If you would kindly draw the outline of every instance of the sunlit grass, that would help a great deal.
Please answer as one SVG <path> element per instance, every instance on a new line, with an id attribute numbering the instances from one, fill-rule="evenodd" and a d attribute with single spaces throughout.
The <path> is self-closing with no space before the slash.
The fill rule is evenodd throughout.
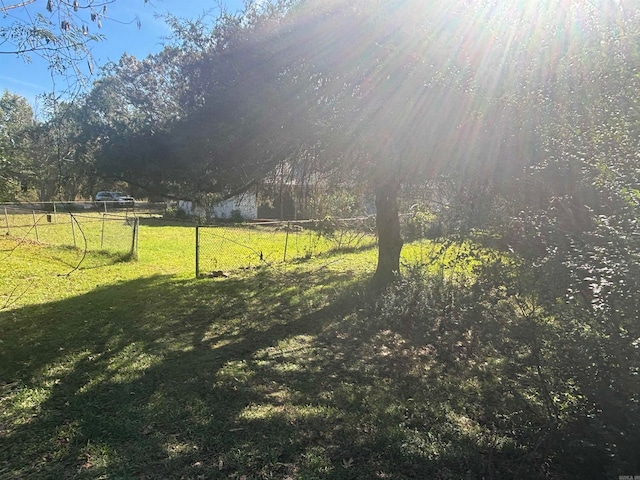
<path id="1" fill-rule="evenodd" d="M 35 242 L 46 245 L 64 246 L 80 250 L 88 249 L 93 251 L 98 250 L 127 253 L 131 250 L 132 234 L 132 228 L 134 217 L 131 212 L 124 210 L 121 212 L 105 214 L 94 212 L 64 213 L 49 213 L 35 212 L 31 214 L 16 214 L 0 215 L 0 231 L 21 241 L 28 242 Z"/>
<path id="2" fill-rule="evenodd" d="M 139 260 L 132 262 L 116 262 L 100 252 L 88 254 L 85 265 L 68 275 L 57 276 L 73 264 L 75 252 L 32 242 L 16 245 L 15 239 L 1 238 L 6 263 L 15 274 L 12 279 L 42 278 L 42 282 L 31 282 L 0 315 L 3 334 L 0 342 L 2 389 L 1 401 L 3 435 L 12 435 L 11 455 L 31 444 L 21 455 L 26 462 L 2 468 L 1 475 L 30 476 L 36 471 L 49 471 L 53 477 L 68 469 L 90 478 L 102 471 L 129 472 L 140 463 L 122 463 L 123 451 L 113 440 L 142 459 L 161 437 L 164 453 L 153 453 L 172 459 L 195 454 L 198 440 L 174 438 L 171 423 L 186 420 L 207 429 L 214 408 L 193 392 L 186 397 L 176 392 L 215 388 L 214 403 L 232 401 L 221 410 L 232 409 L 245 395 L 225 394 L 240 389 L 255 376 L 256 360 L 242 361 L 243 352 L 261 348 L 276 328 L 285 330 L 300 314 L 321 308 L 342 290 L 362 280 L 374 267 L 356 263 L 342 271 L 348 262 L 344 259 L 319 258 L 265 272 L 239 271 L 227 279 L 210 281 L 193 279 L 193 229 L 141 227 Z M 269 387 L 255 385 L 257 391 L 274 399 L 279 395 Z M 282 366 L 283 373 L 300 373 L 294 361 Z M 40 431 L 34 439 L 28 431 L 33 428 Z M 231 428 L 240 428 L 230 416 Z M 3 275 L 2 286 L 11 285 Z M 285 402 L 285 389 L 279 389 Z"/>
<path id="3" fill-rule="evenodd" d="M 268 226 L 255 226 L 250 228 L 218 227 L 200 228 L 200 266 L 202 272 L 231 269 L 246 268 L 307 259 L 341 249 L 360 249 L 375 246 L 375 237 L 370 234 L 354 234 L 346 240 L 342 237 L 324 235 L 320 232 L 312 229 Z"/>
<path id="4" fill-rule="evenodd" d="M 109 221 L 103 222 L 101 213 L 77 215 L 77 222 L 66 222 L 70 218 L 58 213 L 58 222 L 40 228 L 39 241 L 35 237 L 35 232 L 27 226 L 32 219 L 29 215 L 21 215 L 28 232 L 20 232 L 14 225 L 9 236 L 0 237 L 0 257 L 8 274 L 0 277 L 0 308 L 47 301 L 60 294 L 70 296 L 85 292 L 98 285 L 158 274 L 177 275 L 184 278 L 195 276 L 196 266 L 196 240 L 194 227 L 140 225 L 136 262 L 126 261 L 131 248 L 132 229 L 129 221 L 123 217 L 109 217 Z M 328 263 L 341 264 L 348 269 L 362 261 L 362 267 L 375 263 L 375 250 L 365 249 L 348 261 L 339 257 L 317 258 L 329 255 L 336 246 L 335 242 L 309 230 L 284 231 L 280 230 L 230 227 L 201 228 L 200 259 L 200 273 L 213 271 L 236 272 L 240 269 L 271 266 L 284 270 L 293 262 L 317 259 L 316 269 Z M 362 247 L 374 244 L 371 236 L 361 238 L 355 246 Z M 71 231 L 73 223 L 77 236 L 75 244 L 66 234 Z M 78 224 L 82 226 L 83 237 L 78 234 Z M 100 242 L 104 232 L 104 249 Z M 119 238 L 117 243 L 108 238 Z"/>

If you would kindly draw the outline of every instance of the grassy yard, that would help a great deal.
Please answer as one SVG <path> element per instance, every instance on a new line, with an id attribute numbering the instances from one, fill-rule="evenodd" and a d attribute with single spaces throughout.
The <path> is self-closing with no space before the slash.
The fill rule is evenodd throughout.
<path id="1" fill-rule="evenodd" d="M 247 270 L 234 270 L 227 278 L 193 279 L 193 228 L 141 226 L 138 261 L 126 262 L 107 252 L 91 252 L 76 271 L 76 251 L 26 243 L 16 248 L 12 238 L 0 238 L 3 271 L 0 294 L 15 289 L 10 304 L 0 311 L 0 478 L 156 479 L 267 478 L 315 479 L 422 478 L 567 478 L 568 456 L 575 453 L 571 444 L 552 452 L 547 439 L 567 429 L 566 412 L 579 408 L 580 398 L 568 396 L 555 424 L 550 425 L 536 370 L 516 361 L 526 355 L 511 344 L 502 350 L 493 335 L 508 338 L 507 329 L 518 329 L 530 318 L 512 318 L 513 323 L 476 330 L 469 317 L 454 315 L 458 304 L 447 285 L 462 285 L 476 264 L 464 245 L 412 244 L 405 249 L 406 262 L 425 262 L 437 251 L 441 262 L 431 265 L 436 282 L 415 287 L 442 296 L 442 308 L 423 312 L 425 323 L 410 315 L 411 283 L 401 284 L 376 306 L 365 293 L 365 285 L 375 266 L 375 252 L 370 249 L 339 256 L 321 255 L 297 262 Z M 578 448 L 587 466 L 599 464 L 606 452 Z M 17 288 L 7 277 L 22 280 Z M 495 311 L 507 308 L 498 302 Z"/>
<path id="2" fill-rule="evenodd" d="M 275 386 L 277 376 L 289 369 L 287 361 L 279 365 L 278 355 L 290 350 L 306 356 L 311 341 L 342 308 L 333 305 L 333 300 L 357 284 L 368 271 L 343 258 L 324 258 L 301 265 L 282 265 L 264 272 L 236 271 L 232 277 L 217 281 L 193 279 L 193 228 L 142 226 L 138 262 L 125 262 L 106 252 L 89 252 L 78 270 L 72 270 L 79 253 L 69 248 L 48 248 L 31 241 L 19 244 L 7 236 L 0 243 L 6 273 L 2 278 L 3 293 L 16 289 L 14 303 L 0 312 L 0 459 L 0 478 L 154 478 L 225 477 L 239 471 L 282 470 L 275 450 L 288 447 L 290 433 L 275 425 L 250 430 L 258 398 L 273 398 L 278 409 L 287 403 L 285 385 Z M 273 362 L 276 376 L 260 385 L 242 385 L 243 381 L 270 368 Z M 275 435 L 262 452 L 246 450 L 244 445 L 268 436 Z M 263 366 L 253 373 L 244 364 L 257 362 Z M 318 408 L 301 406 L 301 415 L 307 416 Z M 274 465 L 261 464 L 272 456 Z M 359 254 L 370 258 L 371 251 Z"/>

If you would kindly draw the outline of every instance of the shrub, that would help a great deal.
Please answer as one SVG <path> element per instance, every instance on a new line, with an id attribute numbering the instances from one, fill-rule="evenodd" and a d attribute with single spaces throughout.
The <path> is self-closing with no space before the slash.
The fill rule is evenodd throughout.
<path id="1" fill-rule="evenodd" d="M 233 211 L 232 209 L 229 219 L 229 221 L 233 223 L 242 223 L 244 220 L 241 211 L 238 209 L 234 209 Z"/>
<path id="2" fill-rule="evenodd" d="M 193 217 L 188 214 L 185 210 L 177 206 L 169 206 L 165 211 L 163 215 L 165 218 L 181 220 L 187 220 Z"/>
<path id="3" fill-rule="evenodd" d="M 519 460 L 539 470 L 540 476 L 605 477 L 639 469 L 640 425 L 638 365 L 640 334 L 610 312 L 576 298 L 565 297 L 561 290 L 547 284 L 552 264 L 542 268 L 524 262 L 508 261 L 498 255 L 488 259 L 485 253 L 471 277 L 450 276 L 443 270 L 435 274 L 418 267 L 410 267 L 406 274 L 387 290 L 371 315 L 376 329 L 394 331 L 416 349 L 428 350 L 445 372 L 459 383 L 471 382 L 473 389 L 460 392 L 459 404 L 464 405 L 470 419 L 493 432 L 513 441 L 525 456 Z M 502 475 L 513 475 L 514 464 L 505 463 Z"/>

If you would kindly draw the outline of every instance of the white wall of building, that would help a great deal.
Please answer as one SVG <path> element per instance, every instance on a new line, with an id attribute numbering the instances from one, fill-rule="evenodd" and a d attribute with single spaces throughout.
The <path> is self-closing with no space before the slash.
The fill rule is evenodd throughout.
<path id="1" fill-rule="evenodd" d="M 208 216 L 223 219 L 230 219 L 234 210 L 238 210 L 243 219 L 253 219 L 257 218 L 257 197 L 254 193 L 248 192 L 244 194 L 218 203 L 213 206 Z M 195 215 L 204 216 L 204 211 L 203 207 L 194 207 L 193 203 L 189 201 L 178 201 L 178 207 L 190 215 Z"/>
<path id="2" fill-rule="evenodd" d="M 253 219 L 257 218 L 257 199 L 255 194 L 248 192 L 240 196 L 232 198 L 214 205 L 213 210 L 214 216 L 217 218 L 231 218 L 233 210 L 238 210 L 243 219 Z"/>

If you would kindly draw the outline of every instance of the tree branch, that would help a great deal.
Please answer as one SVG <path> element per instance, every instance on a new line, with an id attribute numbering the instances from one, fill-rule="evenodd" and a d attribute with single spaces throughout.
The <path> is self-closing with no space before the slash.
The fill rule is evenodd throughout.
<path id="1" fill-rule="evenodd" d="M 74 43 L 57 47 L 37 46 L 29 48 L 21 49 L 14 51 L 0 51 L 0 54 L 9 54 L 20 55 L 30 53 L 36 53 L 45 51 L 48 52 L 57 52 L 67 50 L 72 50 L 76 51 L 80 49 L 86 45 L 83 43 Z"/>
<path id="2" fill-rule="evenodd" d="M 22 2 L 17 4 L 0 7 L 0 13 L 3 13 L 13 9 L 22 7 L 26 6 L 35 2 L 37 0 L 26 0 Z"/>

